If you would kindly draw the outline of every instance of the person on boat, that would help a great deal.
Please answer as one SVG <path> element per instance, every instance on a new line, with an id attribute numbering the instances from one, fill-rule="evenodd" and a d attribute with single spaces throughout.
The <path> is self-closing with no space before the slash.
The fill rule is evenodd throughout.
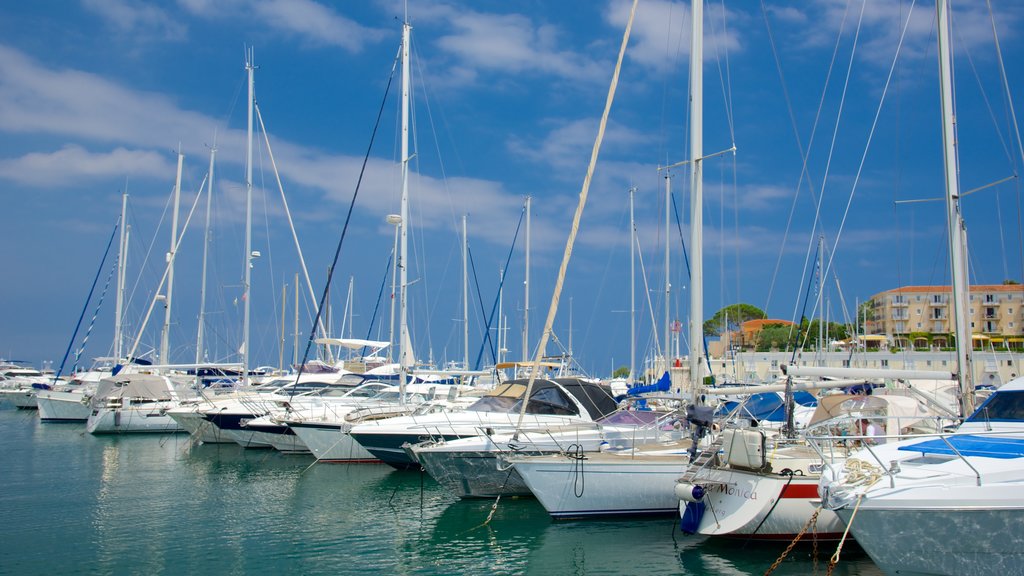
<path id="1" fill-rule="evenodd" d="M 860 422 L 861 433 L 864 437 L 863 444 L 874 445 L 885 443 L 885 433 L 879 425 L 866 419 L 861 419 Z"/>

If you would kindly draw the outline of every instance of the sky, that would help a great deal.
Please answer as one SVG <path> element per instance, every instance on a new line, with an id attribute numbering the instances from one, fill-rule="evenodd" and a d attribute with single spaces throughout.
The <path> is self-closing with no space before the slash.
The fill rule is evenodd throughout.
<path id="1" fill-rule="evenodd" d="M 412 25 L 409 323 L 417 359 L 440 365 L 463 357 L 461 221 L 466 214 L 470 255 L 469 357 L 475 364 L 507 259 L 502 305 L 509 358 L 521 358 L 525 299 L 525 223 L 514 243 L 527 196 L 531 197 L 529 345 L 539 338 L 601 117 L 631 3 L 624 0 L 548 2 L 449 1 L 179 0 L 39 0 L 0 7 L 0 254 L 6 269 L 0 288 L 0 357 L 59 367 L 83 313 L 65 371 L 111 352 L 114 335 L 114 250 L 102 260 L 127 191 L 129 236 L 124 338 L 145 355 L 158 349 L 164 302 L 143 322 L 163 275 L 171 232 L 171 201 L 179 149 L 184 156 L 170 333 L 171 362 L 194 361 L 205 236 L 209 247 L 204 359 L 237 362 L 242 336 L 246 118 L 245 49 L 254 51 L 256 98 L 271 148 L 258 131 L 254 154 L 253 238 L 251 364 L 274 365 L 295 355 L 295 275 L 302 270 L 270 156 L 272 152 L 312 285 L 299 285 L 299 358 L 303 352 L 354 194 L 355 199 L 330 288 L 331 334 L 385 340 L 390 337 L 390 263 L 395 229 L 384 218 L 400 211 L 400 77 L 393 74 L 405 17 Z M 857 303 L 899 285 L 948 284 L 943 170 L 934 5 L 899 1 L 712 2 L 705 8 L 703 149 L 704 159 L 704 319 L 730 303 L 751 303 L 778 319 L 816 316 L 813 261 L 819 236 L 827 254 L 822 308 L 833 321 L 849 320 Z M 630 285 L 635 286 L 636 363 L 653 354 L 663 336 L 666 231 L 669 239 L 669 316 L 684 324 L 690 320 L 688 276 L 678 230 L 689 244 L 690 183 L 686 165 L 672 168 L 669 183 L 681 221 L 665 227 L 665 167 L 688 159 L 689 3 L 640 0 L 548 352 L 571 352 L 586 371 L 600 377 L 630 362 Z M 984 3 L 955 2 L 953 31 L 959 176 L 964 198 L 972 284 L 1022 280 L 1020 146 L 1014 123 L 1024 85 L 1023 5 L 993 0 L 991 15 Z M 205 230 L 206 193 L 183 226 L 208 173 L 211 149 L 216 148 L 209 236 Z M 629 189 L 635 188 L 636 272 L 630 276 Z"/>

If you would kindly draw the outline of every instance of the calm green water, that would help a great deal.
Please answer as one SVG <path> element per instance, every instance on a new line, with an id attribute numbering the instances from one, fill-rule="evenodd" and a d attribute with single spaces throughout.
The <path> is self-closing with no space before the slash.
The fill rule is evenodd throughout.
<path id="1" fill-rule="evenodd" d="M 426 475 L 394 471 L 383 465 L 312 465 L 312 457 L 286 456 L 270 451 L 246 451 L 233 445 L 189 447 L 185 435 L 116 437 L 96 437 L 84 433 L 84 425 L 40 424 L 35 413 L 3 409 L 0 418 L 0 574 L 492 574 L 669 574 L 714 575 L 763 574 L 781 552 L 782 547 L 702 540 L 681 535 L 672 520 L 553 522 L 533 499 L 502 499 L 491 522 L 484 527 L 491 505 L 490 501 L 458 501 Z M 864 554 L 848 546 L 834 574 L 880 575 Z M 799 546 L 774 574 L 814 574 L 813 549 Z M 833 547 L 821 546 L 818 573 L 822 574 Z"/>

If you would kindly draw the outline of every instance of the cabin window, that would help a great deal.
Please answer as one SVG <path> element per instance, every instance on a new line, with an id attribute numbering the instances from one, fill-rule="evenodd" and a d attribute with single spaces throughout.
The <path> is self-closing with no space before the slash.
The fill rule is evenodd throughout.
<path id="1" fill-rule="evenodd" d="M 540 389 L 532 394 L 528 404 L 527 411 L 532 414 L 561 415 L 578 415 L 578 411 L 573 402 L 569 399 L 558 389 L 553 387 Z"/>
<path id="2" fill-rule="evenodd" d="M 999 421 L 1024 421 L 1024 391 L 1014 391 L 1012 392 L 998 392 L 992 395 L 967 421 L 972 422 Z"/>

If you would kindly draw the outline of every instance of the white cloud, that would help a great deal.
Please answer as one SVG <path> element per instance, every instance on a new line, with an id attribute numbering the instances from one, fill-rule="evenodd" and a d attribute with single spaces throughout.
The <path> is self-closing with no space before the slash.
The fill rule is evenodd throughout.
<path id="1" fill-rule="evenodd" d="M 150 37 L 154 36 L 166 40 L 183 40 L 186 35 L 186 26 L 175 20 L 156 4 L 143 2 L 136 0 L 83 0 L 83 6 L 101 17 L 111 26 L 121 33 L 130 34 L 138 38 Z"/>
<path id="2" fill-rule="evenodd" d="M 512 152 L 537 163 L 546 164 L 559 169 L 585 168 L 589 159 L 597 133 L 599 122 L 595 117 L 569 121 L 550 121 L 555 127 L 544 136 L 542 142 L 529 142 L 514 138 L 510 140 L 509 147 Z M 644 139 L 641 133 L 614 122 L 609 122 L 605 135 L 605 142 L 602 148 L 602 157 L 606 156 L 612 148 L 626 148 L 643 143 Z M 573 178 L 579 175 L 573 174 Z"/>
<path id="3" fill-rule="evenodd" d="M 217 122 L 194 112 L 181 110 L 167 97 L 157 94 L 133 91 L 94 74 L 68 69 L 48 69 L 15 50 L 0 45 L 0 131 L 17 133 L 59 135 L 132 146 L 158 146 L 171 149 L 177 141 L 194 140 L 198 134 L 211 134 Z"/>
<path id="4" fill-rule="evenodd" d="M 206 0 L 179 0 L 179 5 L 188 12 L 196 16 L 213 20 L 244 17 L 250 17 L 273 29 L 300 37 L 304 41 L 315 45 L 339 47 L 353 53 L 358 53 L 367 44 L 394 37 L 394 32 L 366 27 L 332 9 L 328 6 L 311 0 L 261 0 L 257 1 L 229 0 L 214 1 Z"/>
<path id="5" fill-rule="evenodd" d="M 563 31 L 556 26 L 535 22 L 525 15 L 484 13 L 443 3 L 417 8 L 418 21 L 441 23 L 450 31 L 437 39 L 437 48 L 455 60 L 454 68 L 467 68 L 471 72 L 460 72 L 453 75 L 465 79 L 475 79 L 478 71 L 498 72 L 503 75 L 552 76 L 569 80 L 590 82 L 608 79 L 609 65 L 563 46 Z"/>
<path id="6" fill-rule="evenodd" d="M 691 24 L 689 3 L 675 2 L 664 0 L 655 0 L 642 3 L 638 6 L 627 54 L 630 60 L 658 71 L 662 71 L 678 67 L 680 58 L 686 58 L 690 53 Z M 738 52 L 741 46 L 737 32 L 738 24 L 744 20 L 741 14 L 730 11 L 723 14 L 717 5 L 705 9 L 704 46 L 705 61 L 715 59 L 721 54 Z M 627 22 L 631 4 L 613 1 L 608 3 L 604 12 L 605 21 L 621 30 Z M 730 27 L 726 31 L 722 20 Z"/>
<path id="7" fill-rule="evenodd" d="M 0 159 L 0 176 L 15 182 L 38 186 L 58 186 L 79 182 L 81 178 L 140 177 L 165 177 L 173 172 L 173 167 L 166 156 L 152 151 L 130 150 L 120 147 L 105 153 L 90 152 L 77 145 L 69 144 L 54 152 L 33 152 L 14 159 Z"/>
<path id="8" fill-rule="evenodd" d="M 888 66 L 892 61 L 908 12 L 907 6 L 899 3 L 869 2 L 864 7 L 859 53 L 868 61 L 880 66 Z M 846 0 L 819 0 L 808 8 L 810 20 L 822 23 L 808 30 L 807 43 L 811 49 L 834 44 L 837 31 L 845 18 L 845 34 L 850 35 L 854 33 L 861 8 L 860 3 L 848 4 Z M 988 12 L 983 3 L 959 3 L 952 17 L 955 48 L 958 52 L 966 49 L 972 51 L 992 43 L 992 27 Z M 911 16 L 900 57 L 904 62 L 915 63 L 926 58 L 935 60 L 936 25 L 934 7 L 918 5 Z M 996 22 L 1000 35 L 1003 39 L 1012 36 L 1021 16 L 1019 8 L 1008 6 L 1001 9 Z"/>

